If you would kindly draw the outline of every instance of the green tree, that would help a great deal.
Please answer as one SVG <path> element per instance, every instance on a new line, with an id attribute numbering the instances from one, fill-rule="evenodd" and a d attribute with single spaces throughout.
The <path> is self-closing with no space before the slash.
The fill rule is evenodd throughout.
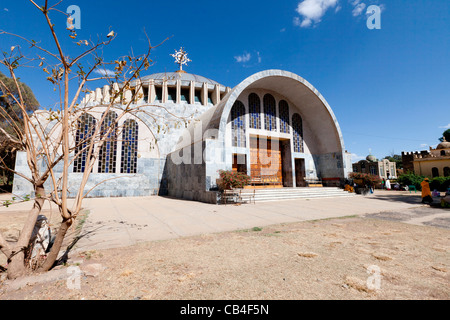
<path id="1" fill-rule="evenodd" d="M 19 100 L 19 91 L 13 79 L 8 77 L 0 71 L 0 81 L 5 85 L 5 89 L 0 86 L 0 163 L 10 169 L 14 169 L 16 151 L 22 149 L 21 145 L 12 141 L 7 135 L 18 138 L 18 131 L 23 129 L 22 113 L 20 107 L 16 101 Z M 20 93 L 23 97 L 24 104 L 29 115 L 39 108 L 39 104 L 32 90 L 26 84 L 19 82 Z M 13 175 L 12 171 L 0 168 L 0 192 L 5 191 L 10 191 L 13 179 Z"/>
<path id="2" fill-rule="evenodd" d="M 397 169 L 403 169 L 402 155 L 397 155 L 393 154 L 395 155 L 387 156 L 383 159 L 386 159 L 390 161 L 391 162 L 395 162 L 396 164 Z"/>
<path id="3" fill-rule="evenodd" d="M 442 142 L 444 141 L 444 137 L 446 141 L 450 142 L 450 129 L 448 129 L 444 132 L 443 133 L 443 138 L 442 136 L 439 140 Z"/>

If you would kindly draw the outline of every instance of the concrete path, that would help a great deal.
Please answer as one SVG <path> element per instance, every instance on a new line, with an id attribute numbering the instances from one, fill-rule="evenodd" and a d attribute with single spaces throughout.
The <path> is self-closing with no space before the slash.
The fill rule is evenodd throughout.
<path id="1" fill-rule="evenodd" d="M 195 235 L 254 228 L 286 223 L 350 216 L 367 216 L 390 212 L 403 212 L 424 207 L 420 202 L 420 196 L 407 193 L 397 193 L 377 192 L 377 194 L 368 197 L 358 196 L 347 198 L 307 199 L 240 205 L 215 205 L 158 197 L 133 198 L 87 199 L 84 206 L 91 211 L 82 231 L 83 236 L 76 245 L 75 250 L 84 251 L 127 246 L 142 242 L 170 239 Z M 450 210 L 442 209 L 442 218 L 450 218 Z M 407 222 L 408 218 L 401 220 Z"/>
<path id="2" fill-rule="evenodd" d="M 450 209 L 431 208 L 421 204 L 420 193 L 376 191 L 375 195 L 338 198 L 303 199 L 240 205 L 214 205 L 161 197 L 127 198 L 106 198 L 86 199 L 83 207 L 90 211 L 82 230 L 81 236 L 73 251 L 86 251 L 128 246 L 143 242 L 163 240 L 196 235 L 246 229 L 286 223 L 351 216 L 362 216 L 418 224 L 450 228 Z M 0 212 L 27 210 L 32 203 L 26 202 L 9 207 L 11 208 L 0 207 Z"/>

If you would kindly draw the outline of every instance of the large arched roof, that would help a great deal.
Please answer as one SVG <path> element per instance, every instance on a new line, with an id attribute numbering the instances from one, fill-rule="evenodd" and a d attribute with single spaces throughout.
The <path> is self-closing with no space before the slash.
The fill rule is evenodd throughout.
<path id="1" fill-rule="evenodd" d="M 302 112 L 303 120 L 307 122 L 314 132 L 318 144 L 317 149 L 320 154 L 339 152 L 344 152 L 345 147 L 341 130 L 337 120 L 331 108 L 319 91 L 303 78 L 293 73 L 281 70 L 268 70 L 254 74 L 243 81 L 229 92 L 218 105 L 202 115 L 200 119 L 202 123 L 203 136 L 208 129 L 212 132 L 218 131 L 218 139 L 224 141 L 226 127 L 232 106 L 245 90 L 258 89 L 264 89 L 276 92 L 285 97 L 295 104 Z M 194 121 L 194 124 L 188 128 L 190 136 L 201 138 L 199 134 L 194 135 L 194 128 L 198 127 L 199 123 Z M 187 139 L 183 139 L 184 141 L 177 148 L 182 148 L 187 146 Z M 190 142 L 196 142 L 195 139 Z"/>

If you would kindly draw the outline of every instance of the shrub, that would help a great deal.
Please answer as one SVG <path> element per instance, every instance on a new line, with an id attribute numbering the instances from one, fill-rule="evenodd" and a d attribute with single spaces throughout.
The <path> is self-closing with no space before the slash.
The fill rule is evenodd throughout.
<path id="1" fill-rule="evenodd" d="M 370 174 L 362 173 L 357 173 L 351 172 L 349 175 L 350 178 L 354 180 L 362 180 L 363 182 L 363 186 L 367 186 L 366 185 L 374 187 L 375 186 L 381 183 L 381 179 L 379 176 Z"/>
<path id="2" fill-rule="evenodd" d="M 242 188 L 245 186 L 250 184 L 250 176 L 244 173 L 232 171 L 225 171 L 221 170 L 220 173 L 220 179 L 218 179 L 218 186 L 220 190 L 226 190 L 234 188 Z"/>
<path id="3" fill-rule="evenodd" d="M 404 174 L 398 177 L 398 181 L 401 185 L 408 186 L 413 185 L 418 189 L 416 190 L 421 190 L 421 183 L 425 178 L 425 176 L 420 176 L 413 173 L 407 173 L 409 174 Z M 433 192 L 433 190 L 437 190 L 443 192 L 447 191 L 447 190 L 450 186 L 450 177 L 436 177 L 431 179 L 430 180 L 430 188 Z"/>
<path id="4" fill-rule="evenodd" d="M 416 174 L 410 172 L 408 172 L 410 173 L 400 175 L 397 179 L 397 180 L 401 185 L 405 186 L 409 186 L 413 185 L 415 186 L 417 190 L 421 190 L 421 183 L 425 178 L 425 176 L 414 175 Z"/>
<path id="5" fill-rule="evenodd" d="M 450 186 L 450 177 L 436 177 L 430 180 L 430 188 L 433 192 L 433 190 L 437 190 L 441 192 L 445 192 Z"/>

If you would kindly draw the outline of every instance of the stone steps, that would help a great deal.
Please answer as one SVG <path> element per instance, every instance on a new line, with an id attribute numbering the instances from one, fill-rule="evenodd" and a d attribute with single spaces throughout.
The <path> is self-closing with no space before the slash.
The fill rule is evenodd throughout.
<path id="1" fill-rule="evenodd" d="M 286 200 L 305 199 L 327 198 L 336 197 L 351 197 L 356 195 L 348 192 L 338 188 L 284 188 L 282 189 L 257 189 L 253 190 L 249 189 L 245 189 L 241 191 L 241 196 L 243 201 L 248 202 L 262 202 Z"/>

